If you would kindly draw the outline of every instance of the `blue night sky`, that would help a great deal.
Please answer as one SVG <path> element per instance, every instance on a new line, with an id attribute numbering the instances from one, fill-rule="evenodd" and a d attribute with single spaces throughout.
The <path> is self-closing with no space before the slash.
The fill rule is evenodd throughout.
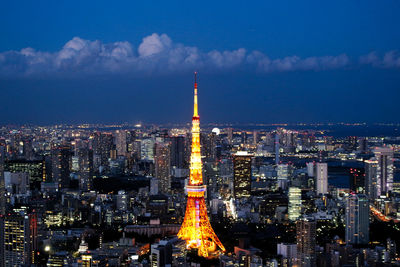
<path id="1" fill-rule="evenodd" d="M 260 122 L 264 123 L 293 122 L 399 122 L 400 70 L 400 1 L 197 1 L 2 1 L 0 9 L 0 87 L 2 99 L 0 106 L 0 124 L 29 123 L 35 124 L 95 122 L 189 122 L 191 118 L 193 71 L 199 70 L 200 114 L 203 122 Z"/>

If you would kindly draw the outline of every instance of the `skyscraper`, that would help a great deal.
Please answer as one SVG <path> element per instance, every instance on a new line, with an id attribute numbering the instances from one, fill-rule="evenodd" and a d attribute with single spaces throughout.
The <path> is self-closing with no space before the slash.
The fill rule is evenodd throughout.
<path id="1" fill-rule="evenodd" d="M 233 138 L 233 129 L 231 128 L 227 128 L 226 131 L 227 131 L 227 135 L 228 143 L 231 144 L 232 144 Z"/>
<path id="2" fill-rule="evenodd" d="M 377 147 L 374 151 L 375 157 L 378 163 L 377 166 L 377 173 L 376 177 L 377 177 L 376 187 L 377 193 L 376 197 L 387 194 L 392 191 L 393 185 L 393 169 L 394 171 L 393 162 L 393 158 L 394 154 L 392 148 L 388 147 Z"/>
<path id="3" fill-rule="evenodd" d="M 316 162 L 315 178 L 316 176 L 316 191 L 318 195 L 320 194 L 324 194 L 323 195 L 328 193 L 328 167 L 327 163 L 322 163 L 318 162 L 317 164 Z"/>
<path id="4" fill-rule="evenodd" d="M 350 194 L 347 200 L 346 207 L 346 242 L 350 244 L 368 244 L 369 240 L 369 206 L 368 199 L 365 195 L 361 194 Z"/>
<path id="5" fill-rule="evenodd" d="M 306 163 L 307 169 L 307 175 L 310 177 L 314 177 L 315 171 L 315 162 L 308 162 Z"/>
<path id="6" fill-rule="evenodd" d="M 52 151 L 52 169 L 53 181 L 58 183 L 61 188 L 65 188 L 69 187 L 70 183 L 70 170 L 72 155 L 71 151 L 71 147 L 67 145 L 63 145 L 55 148 Z"/>
<path id="7" fill-rule="evenodd" d="M 253 145 L 257 145 L 258 141 L 258 131 L 254 130 L 253 133 Z"/>
<path id="8" fill-rule="evenodd" d="M 289 187 L 288 195 L 289 201 L 288 214 L 289 220 L 295 221 L 300 217 L 301 213 L 301 207 L 302 203 L 301 194 L 301 189 L 296 187 Z"/>
<path id="9" fill-rule="evenodd" d="M 190 173 L 189 182 L 186 188 L 188 196 L 184 220 L 182 225 L 177 235 L 180 238 L 186 241 L 186 247 L 189 249 L 198 249 L 198 255 L 204 257 L 208 257 L 219 247 L 222 251 L 226 251 L 224 247 L 213 230 L 208 217 L 204 196 L 205 196 L 206 187 L 203 183 L 200 138 L 200 118 L 198 112 L 197 87 L 197 83 L 195 78 L 194 95 L 194 113 L 192 119 L 192 140 L 190 164 Z"/>
<path id="10" fill-rule="evenodd" d="M 183 136 L 174 136 L 172 137 L 171 138 L 171 166 L 174 167 L 181 169 L 181 168 L 185 168 L 185 137 Z"/>
<path id="11" fill-rule="evenodd" d="M 250 197 L 251 189 L 252 165 L 251 167 L 252 159 L 252 155 L 244 151 L 239 151 L 233 156 L 234 174 L 234 195 L 236 199 L 246 197 Z"/>
<path id="12" fill-rule="evenodd" d="M 87 191 L 91 190 L 93 187 L 92 183 L 93 171 L 93 150 L 92 150 L 88 148 L 80 148 L 78 151 L 78 155 L 79 169 L 78 173 L 79 177 L 79 186 L 80 190 Z"/>
<path id="13" fill-rule="evenodd" d="M 171 161 L 170 144 L 168 143 L 163 143 L 159 142 L 155 144 L 155 158 L 154 156 L 155 164 L 155 175 L 158 180 L 160 184 L 159 189 L 159 191 L 163 193 L 167 193 L 170 191 L 171 187 L 171 174 L 170 165 Z"/>
<path id="14" fill-rule="evenodd" d="M 302 218 L 296 222 L 297 256 L 298 261 L 298 265 L 304 267 L 311 267 L 316 266 L 316 221 L 312 218 Z"/>
<path id="15" fill-rule="evenodd" d="M 30 261 L 33 265 L 34 264 L 38 263 L 37 258 L 38 254 L 37 253 L 39 249 L 38 238 L 38 218 L 37 213 L 34 211 L 28 215 L 29 221 L 29 231 L 30 251 Z"/>
<path id="16" fill-rule="evenodd" d="M 118 156 L 126 156 L 127 152 L 127 132 L 124 130 L 116 130 L 115 133 L 115 141 L 117 153 Z"/>
<path id="17" fill-rule="evenodd" d="M 4 226 L 2 235 L 4 239 L 3 244 L 3 256 L 4 266 L 22 266 L 30 264 L 30 233 L 29 220 L 28 216 L 24 215 L 16 214 L 10 214 L 12 215 L 7 215 L 1 218 L 3 226 Z"/>
<path id="18" fill-rule="evenodd" d="M 98 170 L 97 168 L 101 166 L 106 171 L 108 171 L 109 167 L 109 159 L 111 156 L 111 152 L 114 148 L 114 138 L 112 134 L 110 133 L 104 133 L 96 132 L 92 137 L 92 143 L 94 154 L 94 156 L 99 158 L 99 166 L 95 166 L 96 171 Z"/>
<path id="19" fill-rule="evenodd" d="M 141 158 L 142 160 L 153 161 L 154 159 L 154 151 L 155 141 L 151 138 L 143 138 L 141 142 L 141 148 L 140 152 Z"/>
<path id="20" fill-rule="evenodd" d="M 280 161 L 280 140 L 279 140 L 280 138 L 278 132 L 275 135 L 275 143 L 274 141 L 275 145 L 275 164 L 278 165 Z"/>
<path id="21" fill-rule="evenodd" d="M 377 189 L 376 185 L 377 179 L 377 169 L 378 161 L 373 159 L 369 160 L 366 160 L 365 163 L 365 192 L 370 199 L 376 199 L 377 195 Z"/>

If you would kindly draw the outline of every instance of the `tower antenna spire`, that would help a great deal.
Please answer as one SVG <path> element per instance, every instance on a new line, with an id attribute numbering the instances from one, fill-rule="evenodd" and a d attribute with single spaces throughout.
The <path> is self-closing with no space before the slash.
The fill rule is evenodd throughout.
<path id="1" fill-rule="evenodd" d="M 198 91 L 197 86 L 197 71 L 195 71 L 194 74 L 195 78 L 194 85 L 194 112 L 193 117 L 199 117 L 198 112 L 198 102 L 197 89 Z"/>

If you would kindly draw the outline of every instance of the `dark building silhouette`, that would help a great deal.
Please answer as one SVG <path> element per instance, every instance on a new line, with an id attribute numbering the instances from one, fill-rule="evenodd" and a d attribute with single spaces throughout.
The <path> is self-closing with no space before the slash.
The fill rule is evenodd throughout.
<path id="1" fill-rule="evenodd" d="M 185 168 L 187 164 L 185 162 L 185 140 L 184 136 L 173 136 L 175 137 L 171 137 L 171 165 L 172 167 L 181 168 Z"/>
<path id="2" fill-rule="evenodd" d="M 65 145 L 54 148 L 52 151 L 52 178 L 53 182 L 57 182 L 58 183 L 60 188 L 68 188 L 70 184 L 70 176 L 71 162 L 72 156 L 71 147 L 68 145 Z"/>

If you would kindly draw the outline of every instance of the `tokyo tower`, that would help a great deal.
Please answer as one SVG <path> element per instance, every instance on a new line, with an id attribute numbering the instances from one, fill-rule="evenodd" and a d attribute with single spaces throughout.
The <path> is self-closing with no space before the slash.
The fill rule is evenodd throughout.
<path id="1" fill-rule="evenodd" d="M 218 246 L 222 251 L 226 251 L 224 247 L 213 230 L 208 217 L 207 210 L 204 197 L 206 188 L 203 184 L 201 155 L 200 146 L 200 118 L 198 114 L 197 83 L 196 77 L 197 73 L 195 73 L 194 94 L 194 112 L 192 120 L 192 141 L 190 163 L 190 177 L 189 182 L 186 188 L 188 196 L 185 215 L 183 223 L 177 235 L 181 239 L 186 240 L 186 245 L 187 249 L 198 249 L 198 255 L 204 257 L 210 257 L 216 250 Z"/>

